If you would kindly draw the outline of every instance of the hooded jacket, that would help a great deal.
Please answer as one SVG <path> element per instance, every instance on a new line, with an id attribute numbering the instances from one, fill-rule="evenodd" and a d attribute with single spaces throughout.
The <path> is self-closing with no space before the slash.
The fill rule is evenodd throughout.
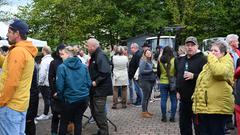
<path id="1" fill-rule="evenodd" d="M 176 72 L 176 87 L 178 92 L 180 93 L 181 97 L 181 101 L 193 102 L 191 100 L 191 98 L 195 88 L 197 78 L 199 74 L 202 70 L 203 67 L 207 61 L 206 57 L 204 56 L 202 52 L 198 52 L 198 53 L 189 58 L 186 56 L 177 58 L 175 62 L 176 62 L 175 66 Z M 185 64 L 188 63 L 188 71 L 193 73 L 194 74 L 194 78 L 190 80 L 185 80 L 183 76 L 184 74 L 185 68 Z"/>
<path id="2" fill-rule="evenodd" d="M 78 57 L 70 57 L 72 58 L 67 58 L 57 69 L 57 75 L 56 80 L 57 92 L 58 98 L 62 101 L 66 103 L 71 103 L 81 101 L 83 102 L 88 100 L 89 92 L 92 82 L 87 68 L 86 65 L 82 64 L 82 63 Z"/>
<path id="3" fill-rule="evenodd" d="M 4 62 L 2 56 L 0 62 L 1 64 L 3 60 L 2 71 L 2 73 L 0 77 L 0 107 L 2 106 L 6 106 L 12 109 L 21 112 L 26 112 L 29 104 L 30 92 L 30 90 L 34 67 L 34 58 L 37 54 L 38 50 L 35 46 L 34 47 L 31 41 L 21 41 L 10 47 L 10 50 L 8 55 L 6 56 Z"/>
<path id="4" fill-rule="evenodd" d="M 232 93 L 233 91 L 233 87 L 232 89 L 233 84 L 234 68 L 233 61 L 230 55 L 228 54 L 227 54 L 219 59 L 218 59 L 213 55 L 209 54 L 211 55 L 208 55 L 208 62 L 204 67 L 197 80 L 195 91 L 192 97 L 193 101 L 193 106 L 192 104 L 193 112 L 196 114 L 200 113 L 205 114 L 232 114 L 234 109 L 234 98 Z"/>

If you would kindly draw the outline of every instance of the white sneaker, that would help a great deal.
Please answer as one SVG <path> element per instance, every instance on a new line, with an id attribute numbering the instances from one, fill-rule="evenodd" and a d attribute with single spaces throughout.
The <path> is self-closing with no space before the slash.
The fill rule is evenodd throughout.
<path id="1" fill-rule="evenodd" d="M 36 124 L 38 124 L 38 122 L 35 117 L 34 122 Z"/>
<path id="2" fill-rule="evenodd" d="M 49 116 L 44 114 L 40 115 L 40 116 L 36 118 L 36 120 L 41 121 L 41 120 L 45 120 L 49 119 Z"/>
<path id="3" fill-rule="evenodd" d="M 49 113 L 51 114 L 48 115 L 49 119 L 52 118 L 53 114 Z"/>

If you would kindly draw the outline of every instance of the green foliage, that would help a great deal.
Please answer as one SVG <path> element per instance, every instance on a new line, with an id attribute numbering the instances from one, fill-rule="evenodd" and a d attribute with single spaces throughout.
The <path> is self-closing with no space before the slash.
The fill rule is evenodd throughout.
<path id="1" fill-rule="evenodd" d="M 87 39 L 89 35 L 93 35 L 100 40 L 103 45 L 107 46 L 116 44 L 125 39 L 144 33 L 149 33 L 158 34 L 161 27 L 176 25 L 182 25 L 186 27 L 184 31 L 181 35 L 185 38 L 190 35 L 196 36 L 200 39 L 218 36 L 225 36 L 229 33 L 234 33 L 239 34 L 240 30 L 239 26 L 240 22 L 239 18 L 240 16 L 240 0 L 234 0 L 230 1 L 224 0 L 159 0 L 125 0 L 123 1 L 117 0 L 42 0 L 33 0 L 32 4 L 20 8 L 20 13 L 16 15 L 29 23 L 32 32 L 31 36 L 35 38 L 46 40 L 48 41 L 49 45 L 53 47 L 60 43 L 77 44 L 82 44 Z"/>

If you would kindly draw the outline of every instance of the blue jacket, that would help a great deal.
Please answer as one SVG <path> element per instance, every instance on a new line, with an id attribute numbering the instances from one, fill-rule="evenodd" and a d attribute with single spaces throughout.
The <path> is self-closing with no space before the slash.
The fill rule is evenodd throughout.
<path id="1" fill-rule="evenodd" d="M 57 73 L 56 82 L 58 98 L 62 101 L 66 103 L 71 103 L 79 101 L 84 101 L 88 100 L 89 92 L 92 82 L 87 68 L 86 65 L 82 64 L 79 58 L 75 57 L 74 57 L 66 59 L 59 67 L 58 66 Z"/>

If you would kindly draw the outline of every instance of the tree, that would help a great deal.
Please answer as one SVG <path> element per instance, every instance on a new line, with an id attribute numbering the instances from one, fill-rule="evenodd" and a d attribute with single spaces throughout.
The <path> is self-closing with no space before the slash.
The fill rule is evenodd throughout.
<path id="1" fill-rule="evenodd" d="M 225 36 L 229 33 L 234 33 L 239 34 L 240 30 L 239 26 L 240 22 L 239 17 L 239 10 L 240 0 L 227 1 L 227 0 L 159 0 L 127 0 L 123 1 L 115 0 L 93 0 L 89 1 L 85 0 L 33 0 L 32 4 L 20 8 L 21 12 L 17 14 L 18 17 L 28 22 L 32 31 L 31 36 L 40 39 L 48 40 L 49 45 L 53 47 L 60 43 L 80 44 L 87 39 L 89 35 L 93 35 L 100 40 L 102 44 L 107 46 L 110 45 L 117 44 L 122 40 L 144 33 L 152 33 L 157 35 L 161 27 L 179 25 L 185 26 L 185 31 L 181 34 L 183 39 L 191 35 L 198 37 L 200 39 L 218 36 Z"/>
<path id="2" fill-rule="evenodd" d="M 6 11 L 0 10 L 0 21 L 6 21 L 10 20 L 10 18 L 12 17 L 12 13 L 11 15 L 10 13 Z M 0 8 L 9 4 L 8 3 L 6 0 L 0 0 Z"/>

